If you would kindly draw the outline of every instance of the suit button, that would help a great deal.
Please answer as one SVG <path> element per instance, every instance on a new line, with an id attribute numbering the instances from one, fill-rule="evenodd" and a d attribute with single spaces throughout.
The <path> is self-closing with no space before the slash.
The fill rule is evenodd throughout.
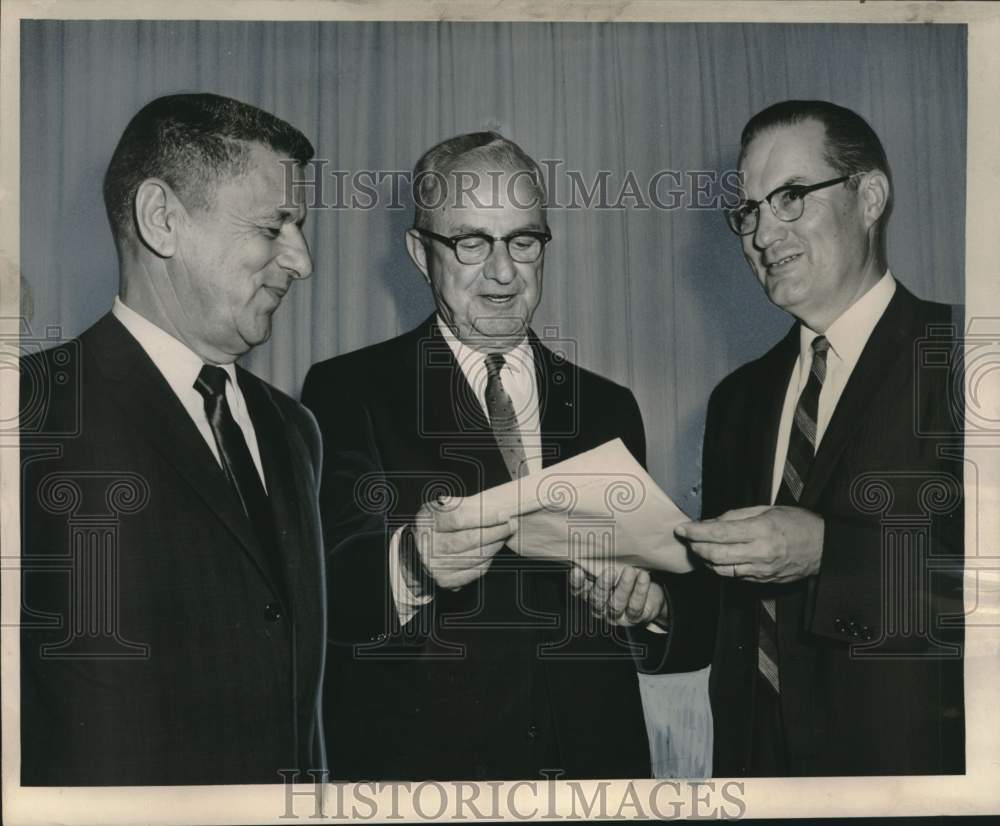
<path id="1" fill-rule="evenodd" d="M 266 619 L 270 622 L 276 622 L 282 618 L 281 606 L 277 603 L 268 603 L 264 608 L 264 614 Z"/>
<path id="2" fill-rule="evenodd" d="M 529 739 L 533 740 L 538 738 L 540 734 L 540 731 L 538 727 L 534 725 L 528 727 L 526 734 Z"/>
<path id="3" fill-rule="evenodd" d="M 834 621 L 834 626 L 836 631 L 841 632 L 845 631 L 845 625 L 844 620 L 840 618 L 836 618 Z"/>
<path id="4" fill-rule="evenodd" d="M 736 646 L 736 650 L 739 654 L 743 652 L 745 647 L 742 643 L 738 643 Z"/>
<path id="5" fill-rule="evenodd" d="M 873 633 L 870 627 L 864 625 L 861 629 L 861 635 L 864 640 L 871 640 L 873 637 Z"/>

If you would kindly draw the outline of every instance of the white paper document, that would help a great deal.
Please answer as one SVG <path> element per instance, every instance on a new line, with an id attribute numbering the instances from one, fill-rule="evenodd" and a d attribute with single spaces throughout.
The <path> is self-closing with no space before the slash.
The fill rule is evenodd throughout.
<path id="1" fill-rule="evenodd" d="M 461 501 L 460 509 L 472 508 L 482 515 L 504 513 L 518 517 L 518 530 L 507 544 L 512 550 L 526 557 L 557 559 L 578 564 L 595 574 L 609 563 L 622 563 L 649 569 L 680 573 L 693 570 L 686 548 L 672 535 L 674 527 L 689 520 L 638 463 L 619 438 L 564 461 Z"/>

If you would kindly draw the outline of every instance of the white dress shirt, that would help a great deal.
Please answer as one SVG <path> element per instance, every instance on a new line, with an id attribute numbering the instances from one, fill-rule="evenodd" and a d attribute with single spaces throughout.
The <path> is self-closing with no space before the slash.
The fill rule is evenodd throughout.
<path id="1" fill-rule="evenodd" d="M 528 472 L 533 473 L 542 469 L 542 440 L 538 390 L 533 352 L 529 341 L 526 337 L 519 345 L 504 355 L 505 364 L 500 373 L 501 382 L 512 401 L 524 450 Z M 473 349 L 461 342 L 438 315 L 437 322 L 440 333 L 449 346 L 465 378 L 479 402 L 485 416 L 489 420 L 485 399 L 485 391 L 488 374 L 486 366 L 486 354 Z M 421 607 L 433 600 L 431 595 L 415 595 L 407 585 L 400 569 L 399 552 L 399 539 L 403 529 L 399 529 L 392 537 L 389 550 L 391 587 L 401 625 L 408 623 Z"/>
<path id="2" fill-rule="evenodd" d="M 116 296 L 111 312 L 136 340 L 163 376 L 192 420 L 221 467 L 221 461 L 215 439 L 205 412 L 203 396 L 196 390 L 194 385 L 205 362 L 183 343 L 129 307 Z M 226 383 L 226 399 L 236 422 L 242 430 L 258 473 L 266 489 L 259 448 L 254 428 L 242 393 L 237 382 L 235 366 L 231 363 L 220 365 L 231 379 Z M 168 439 L 170 434 L 163 434 L 163 438 Z"/>
<path id="3" fill-rule="evenodd" d="M 512 401 L 524 450 L 528 472 L 533 473 L 542 469 L 542 450 L 538 390 L 533 353 L 529 342 L 526 337 L 518 346 L 504 354 L 505 364 L 500 373 L 501 382 Z M 475 394 L 485 416 L 489 419 L 485 398 L 487 378 L 486 355 L 469 347 L 460 341 L 438 316 L 437 323 L 442 336 L 449 346 L 468 383 Z"/>
<path id="4" fill-rule="evenodd" d="M 887 308 L 896 290 L 896 281 L 887 270 L 880 280 L 830 325 L 825 334 L 830 346 L 827 355 L 827 368 L 819 399 L 816 438 L 817 451 L 837 404 L 871 334 Z M 775 501 L 781 482 L 795 409 L 810 374 L 812 358 L 812 342 L 820 334 L 801 324 L 800 329 L 800 351 L 786 393 L 780 421 L 773 467 L 771 501 Z"/>

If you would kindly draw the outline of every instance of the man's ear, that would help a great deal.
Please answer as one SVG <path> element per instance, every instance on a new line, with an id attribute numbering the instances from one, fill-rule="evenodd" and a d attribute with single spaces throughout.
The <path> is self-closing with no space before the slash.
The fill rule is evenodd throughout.
<path id="1" fill-rule="evenodd" d="M 134 205 L 137 232 L 142 243 L 153 252 L 163 258 L 170 258 L 175 254 L 177 247 L 177 233 L 183 208 L 169 184 L 157 178 L 150 178 L 141 182 L 136 193 Z"/>
<path id="2" fill-rule="evenodd" d="M 879 219 L 887 207 L 890 189 L 890 185 L 887 177 L 882 171 L 874 170 L 865 174 L 859 188 L 863 203 L 863 213 L 866 229 L 870 229 Z"/>
<path id="3" fill-rule="evenodd" d="M 430 279 L 427 258 L 427 251 L 424 240 L 417 230 L 413 229 L 409 229 L 406 233 L 406 242 L 407 250 L 411 259 L 415 265 L 421 272 L 428 283 L 430 283 Z"/>

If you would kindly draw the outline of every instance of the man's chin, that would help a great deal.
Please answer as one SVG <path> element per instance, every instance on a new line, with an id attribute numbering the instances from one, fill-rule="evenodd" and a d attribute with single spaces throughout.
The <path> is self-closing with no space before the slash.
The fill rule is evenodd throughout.
<path id="1" fill-rule="evenodd" d="M 808 291 L 800 279 L 781 277 L 773 280 L 769 278 L 766 285 L 766 291 L 771 302 L 780 308 L 790 312 L 792 308 L 804 300 Z"/>
<path id="2" fill-rule="evenodd" d="M 268 341 L 272 333 L 272 328 L 270 314 L 266 318 L 257 320 L 257 323 L 250 328 L 241 332 L 241 338 L 246 349 L 244 353 Z"/>
<path id="3" fill-rule="evenodd" d="M 496 339 L 505 341 L 520 340 L 527 333 L 528 323 L 525 318 L 518 316 L 508 316 L 506 317 L 481 317 L 473 320 L 472 324 L 474 335 L 490 339 Z"/>

